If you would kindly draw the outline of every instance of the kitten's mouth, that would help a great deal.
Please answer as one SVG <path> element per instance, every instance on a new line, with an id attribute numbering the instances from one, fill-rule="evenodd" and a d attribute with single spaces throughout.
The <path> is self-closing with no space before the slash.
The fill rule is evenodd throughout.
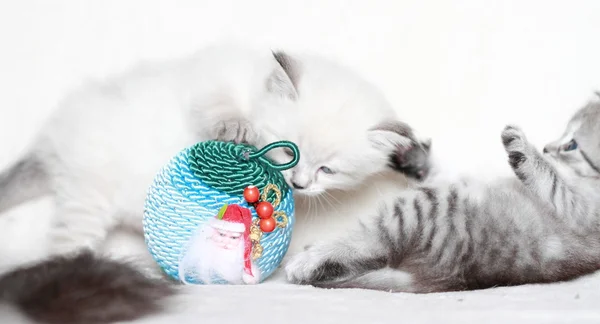
<path id="1" fill-rule="evenodd" d="M 325 190 L 317 189 L 312 189 L 308 188 L 310 189 L 293 189 L 293 191 L 295 195 L 299 195 L 307 197 L 315 197 L 321 195 L 324 191 Z"/>
<path id="2" fill-rule="evenodd" d="M 294 195 L 311 196 L 317 196 L 323 193 L 325 191 L 322 189 L 312 187 L 304 188 L 300 189 L 295 186 L 294 185 L 290 178 L 286 176 L 284 176 L 285 181 L 289 188 L 291 188 L 294 194 Z"/>

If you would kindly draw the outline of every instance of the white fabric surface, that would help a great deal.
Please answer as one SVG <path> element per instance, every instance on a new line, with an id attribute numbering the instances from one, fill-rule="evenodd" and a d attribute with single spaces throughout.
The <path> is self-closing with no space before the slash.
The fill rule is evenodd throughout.
<path id="1" fill-rule="evenodd" d="M 535 285 L 468 292 L 419 295 L 356 290 L 325 290 L 281 284 L 267 284 L 256 287 L 241 286 L 231 287 L 200 287 L 190 290 L 191 296 L 184 296 L 179 308 L 173 313 L 143 320 L 138 323 L 165 323 L 169 322 L 192 323 L 196 321 L 206 323 L 287 323 L 291 324 L 316 323 L 483 323 L 599 323 L 600 276 L 591 277 L 573 282 L 549 285 Z"/>
<path id="2" fill-rule="evenodd" d="M 533 143 L 541 145 L 559 135 L 567 118 L 596 89 L 600 89 L 600 1 L 479 1 L 407 1 L 324 1 L 234 0 L 212 1 L 107 0 L 103 1 L 61 0 L 0 1 L 0 165 L 5 166 L 24 150 L 47 115 L 67 90 L 78 85 L 83 78 L 103 76 L 118 71 L 141 59 L 167 58 L 188 53 L 215 39 L 227 38 L 242 39 L 255 45 L 316 51 L 343 60 L 380 86 L 405 119 L 434 140 L 434 146 L 446 170 L 468 172 L 490 177 L 509 172 L 498 134 L 505 123 L 519 123 Z M 273 282 L 254 287 L 197 287 L 177 299 L 177 308 L 171 313 L 139 321 L 148 323 L 453 323 L 600 323 L 600 273 L 573 282 L 444 294 L 414 295 L 353 290 L 333 291 L 299 287 Z M 52 208 L 48 201 L 41 201 L 14 210 L 0 220 L 0 264 L 3 268 L 38 257 L 44 251 L 43 235 Z"/>

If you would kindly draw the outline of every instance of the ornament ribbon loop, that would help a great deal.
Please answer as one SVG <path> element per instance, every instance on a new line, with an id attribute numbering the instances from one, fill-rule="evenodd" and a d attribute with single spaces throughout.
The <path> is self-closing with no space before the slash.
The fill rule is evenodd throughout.
<path id="1" fill-rule="evenodd" d="M 286 170 L 292 168 L 297 165 L 300 158 L 299 150 L 296 144 L 289 141 L 279 141 L 268 144 L 260 150 L 255 152 L 244 152 L 244 158 L 248 159 L 252 159 L 257 158 L 272 168 L 279 171 Z M 292 159 L 290 162 L 282 164 L 276 164 L 264 157 L 267 152 L 276 148 L 287 148 L 291 150 L 292 154 Z"/>

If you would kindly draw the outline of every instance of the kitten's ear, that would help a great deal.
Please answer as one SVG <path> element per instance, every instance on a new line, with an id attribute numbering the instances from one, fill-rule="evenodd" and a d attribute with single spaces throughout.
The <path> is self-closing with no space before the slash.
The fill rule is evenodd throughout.
<path id="1" fill-rule="evenodd" d="M 378 124 L 368 131 L 368 139 L 374 146 L 388 152 L 394 151 L 398 148 L 407 148 L 411 146 L 414 136 L 412 129 L 408 124 L 398 121 L 387 121 Z"/>
<path id="2" fill-rule="evenodd" d="M 278 64 L 277 68 L 272 72 L 267 80 L 267 90 L 268 92 L 285 97 L 295 101 L 298 97 L 297 85 L 299 80 L 300 70 L 299 64 L 291 57 L 287 54 L 281 51 L 277 51 L 272 53 Z"/>

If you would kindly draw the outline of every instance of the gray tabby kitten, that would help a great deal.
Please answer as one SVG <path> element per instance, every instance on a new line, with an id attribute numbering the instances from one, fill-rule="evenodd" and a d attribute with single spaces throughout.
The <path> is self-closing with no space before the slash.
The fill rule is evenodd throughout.
<path id="1" fill-rule="evenodd" d="M 572 279 L 600 269 L 600 102 L 590 102 L 572 117 L 562 138 L 546 146 L 542 155 L 529 143 L 520 129 L 514 126 L 507 126 L 502 133 L 502 141 L 516 177 L 487 184 L 464 182 L 440 186 L 422 185 L 384 200 L 377 213 L 362 221 L 354 232 L 333 241 L 317 243 L 291 260 L 286 266 L 287 277 L 291 282 L 331 288 L 362 288 L 400 292 L 422 293 L 485 288 L 495 286 L 553 282 Z"/>

